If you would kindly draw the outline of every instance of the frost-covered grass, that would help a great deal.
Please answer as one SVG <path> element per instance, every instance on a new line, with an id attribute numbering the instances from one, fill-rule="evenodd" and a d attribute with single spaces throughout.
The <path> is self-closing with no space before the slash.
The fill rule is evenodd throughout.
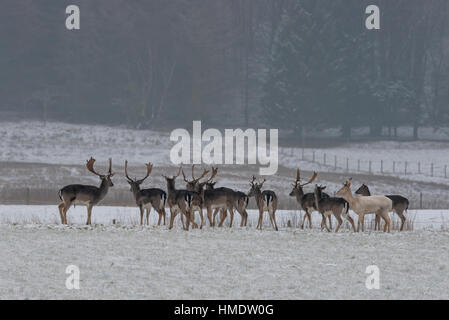
<path id="1" fill-rule="evenodd" d="M 238 228 L 206 229 L 187 232 L 177 229 L 169 231 L 164 227 L 96 226 L 9 225 L 1 224 L 0 229 L 0 249 L 2 260 L 0 264 L 0 299 L 7 299 L 258 299 L 449 299 L 449 232 L 420 231 L 385 234 L 377 232 L 355 233 L 347 231 L 336 234 L 331 234 L 315 230 L 283 229 L 279 231 Z M 80 270 L 80 290 L 67 290 L 64 284 L 68 276 L 65 272 L 67 265 L 77 265 Z M 377 265 L 380 270 L 380 290 L 369 290 L 365 287 L 366 269 L 370 265 Z"/>
<path id="2" fill-rule="evenodd" d="M 27 205 L 0 205 L 0 224 L 23 225 L 28 224 L 51 225 L 59 224 L 60 220 L 58 210 L 56 205 L 51 206 L 45 205 L 41 206 L 37 205 L 25 206 Z M 140 215 L 137 207 L 98 206 L 93 208 L 92 221 L 93 224 L 102 225 L 112 225 L 114 221 L 118 225 L 134 227 L 140 224 Z M 449 230 L 449 210 L 409 210 L 407 215 L 406 215 L 412 230 L 426 229 L 437 230 Z M 276 216 L 277 222 L 280 227 L 286 228 L 289 224 L 294 228 L 300 227 L 303 217 L 303 212 L 298 210 L 278 210 Z M 78 225 L 85 224 L 87 215 L 85 206 L 77 206 L 70 208 L 67 216 L 69 224 Z M 258 216 L 258 210 L 248 210 L 249 215 L 248 222 L 248 227 L 255 228 L 257 224 Z M 315 211 L 312 215 L 313 228 L 320 228 L 321 216 Z M 367 215 L 365 221 L 367 228 L 373 229 L 374 215 Z M 153 210 L 150 215 L 150 225 L 156 225 L 158 217 Z M 264 215 L 264 228 L 270 230 L 271 228 L 267 212 Z M 398 216 L 393 213 L 389 213 L 394 225 L 398 226 L 399 222 Z M 240 226 L 240 216 L 236 211 L 233 226 Z M 350 211 L 352 217 L 357 223 L 357 217 L 355 213 Z M 343 218 L 344 224 L 344 228 L 349 230 L 349 226 Z M 195 218 L 196 222 L 201 221 L 197 212 Z M 181 227 L 178 214 L 177 221 L 177 228 Z M 337 224 L 335 219 L 333 219 L 333 226 L 335 230 Z M 225 222 L 225 226 L 229 226 L 229 216 Z M 169 217 L 169 211 L 167 208 L 167 222 Z M 206 220 L 206 212 L 204 209 L 204 217 Z"/>

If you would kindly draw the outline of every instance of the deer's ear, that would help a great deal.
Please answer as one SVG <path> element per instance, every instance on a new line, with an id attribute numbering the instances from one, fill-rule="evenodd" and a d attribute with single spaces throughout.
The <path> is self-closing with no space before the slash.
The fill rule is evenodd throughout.
<path id="1" fill-rule="evenodd" d="M 325 186 L 320 189 L 322 190 L 326 189 L 326 186 Z"/>

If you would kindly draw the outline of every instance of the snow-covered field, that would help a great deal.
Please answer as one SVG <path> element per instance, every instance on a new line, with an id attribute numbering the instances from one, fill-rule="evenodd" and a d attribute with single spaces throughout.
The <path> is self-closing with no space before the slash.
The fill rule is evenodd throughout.
<path id="1" fill-rule="evenodd" d="M 120 127 L 114 127 L 71 124 L 56 122 L 24 121 L 20 122 L 0 122 L 0 162 L 20 162 L 71 165 L 83 164 L 87 158 L 93 155 L 99 160 L 112 157 L 115 163 L 122 164 L 126 157 L 133 163 L 144 163 L 150 161 L 157 165 L 170 166 L 169 152 L 174 143 L 169 140 L 169 134 L 150 130 L 133 130 Z M 337 147 L 323 148 L 305 148 L 303 161 L 303 150 L 299 148 L 280 148 L 279 165 L 289 168 L 300 167 L 304 170 L 313 170 L 346 173 L 347 165 L 351 173 L 368 173 L 370 160 L 372 173 L 378 175 L 391 176 L 414 181 L 435 182 L 449 184 L 449 168 L 444 172 L 449 162 L 449 142 L 437 141 L 417 141 L 409 142 L 387 141 L 361 143 L 349 143 Z M 335 168 L 335 157 L 337 157 L 337 168 Z M 407 172 L 405 167 L 407 161 Z"/>
<path id="2" fill-rule="evenodd" d="M 345 230 L 338 234 L 292 228 L 283 228 L 278 232 L 268 229 L 259 232 L 253 228 L 230 228 L 194 230 L 186 233 L 179 228 L 168 231 L 166 227 L 114 226 L 100 226 L 86 227 L 79 225 L 69 227 L 39 224 L 23 225 L 1 224 L 0 229 L 0 299 L 256 299 L 449 299 L 449 232 L 422 230 L 386 234 L 378 232 L 353 233 Z M 76 265 L 80 271 L 80 290 L 66 290 L 65 282 L 69 275 L 65 273 L 67 265 Z M 380 289 L 368 290 L 365 285 L 367 277 L 366 268 L 371 265 L 377 265 L 380 271 Z"/>

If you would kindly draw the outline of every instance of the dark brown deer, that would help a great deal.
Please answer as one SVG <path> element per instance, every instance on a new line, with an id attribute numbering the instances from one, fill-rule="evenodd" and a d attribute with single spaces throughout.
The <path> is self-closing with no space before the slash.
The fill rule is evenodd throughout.
<path id="1" fill-rule="evenodd" d="M 336 197 L 323 197 L 323 190 L 327 187 L 315 185 L 314 195 L 315 203 L 317 210 L 322 214 L 321 231 L 325 227 L 328 232 L 333 230 L 331 225 L 329 230 L 328 226 L 327 228 L 326 218 L 332 214 L 334 215 L 338 222 L 338 225 L 335 232 L 338 232 L 341 226 L 342 222 L 341 215 L 350 222 L 353 228 L 354 232 L 356 231 L 354 222 L 348 213 L 349 209 L 349 203 L 342 198 Z"/>
<path id="2" fill-rule="evenodd" d="M 112 159 L 109 159 L 109 168 L 106 174 L 100 174 L 95 171 L 94 168 L 95 159 L 91 157 L 86 164 L 87 169 L 92 173 L 100 177 L 101 183 L 99 187 L 87 185 L 74 184 L 66 186 L 59 190 L 58 195 L 62 202 L 58 206 L 62 224 L 67 224 L 67 212 L 72 204 L 74 205 L 79 204 L 87 206 L 87 225 L 91 225 L 91 220 L 92 208 L 103 200 L 108 192 L 109 188 L 113 186 L 111 178 L 114 174 L 112 171 Z"/>
<path id="3" fill-rule="evenodd" d="M 192 223 L 195 228 L 199 227 L 198 226 L 195 221 L 195 212 L 198 211 L 200 215 L 201 223 L 200 228 L 204 227 L 204 218 L 202 210 L 203 208 L 203 197 L 202 193 L 204 186 L 209 180 L 202 182 L 199 181 L 210 171 L 204 169 L 202 175 L 198 178 L 194 178 L 194 164 L 192 167 L 192 180 L 188 180 L 185 175 L 183 170 L 181 170 L 184 180 L 186 183 L 186 190 L 193 192 L 192 199 L 191 209 L 191 213 Z M 182 220 L 183 222 L 183 217 Z"/>
<path id="4" fill-rule="evenodd" d="M 401 224 L 400 231 L 403 231 L 406 220 L 404 213 L 406 213 L 408 209 L 409 205 L 409 200 L 403 196 L 397 195 L 386 195 L 387 198 L 391 199 L 393 204 L 391 209 L 399 216 L 401 220 Z M 371 196 L 369 188 L 365 184 L 361 184 L 363 185 L 354 193 L 364 196 Z M 375 230 L 380 230 L 380 217 L 376 215 L 375 226 Z"/>
<path id="5" fill-rule="evenodd" d="M 295 183 L 293 184 L 293 188 L 289 195 L 296 198 L 297 202 L 301 205 L 301 207 L 305 212 L 301 226 L 303 230 L 306 218 L 308 219 L 309 228 L 312 228 L 311 214 L 316 208 L 315 202 L 314 193 L 304 193 L 303 188 L 305 186 L 312 183 L 316 178 L 318 174 L 314 171 L 311 178 L 305 183 L 301 184 L 300 169 L 297 169 L 297 173 Z M 332 223 L 330 215 L 329 218 L 330 227 L 332 228 Z M 329 195 L 325 193 L 322 193 L 323 197 L 329 197 Z"/>
<path id="6" fill-rule="evenodd" d="M 255 197 L 257 206 L 259 210 L 259 216 L 257 228 L 258 229 L 262 230 L 263 214 L 266 210 L 269 214 L 270 220 L 273 227 L 277 232 L 278 230 L 275 213 L 276 212 L 278 200 L 275 192 L 270 190 L 266 190 L 262 191 L 262 187 L 266 180 L 265 178 L 261 183 L 255 183 L 256 178 L 257 177 L 253 176 L 250 182 L 251 188 L 248 193 L 248 197 Z"/>
<path id="7" fill-rule="evenodd" d="M 233 208 L 230 212 L 230 227 L 232 227 L 234 216 L 234 209 L 236 209 L 239 213 L 241 217 L 241 222 L 240 227 L 243 227 L 247 225 L 248 214 L 246 210 L 248 203 L 249 199 L 247 195 L 240 191 L 236 191 L 232 189 L 223 187 L 215 188 L 216 182 L 206 182 L 206 190 L 221 190 L 227 193 L 232 200 Z M 220 221 L 218 226 L 221 227 L 227 217 L 227 210 L 221 210 Z M 213 214 L 213 219 L 212 224 L 215 225 L 216 216 L 220 208 L 216 208 Z"/>
<path id="8" fill-rule="evenodd" d="M 163 217 L 163 224 L 166 225 L 166 217 L 165 206 L 167 198 L 166 192 L 161 189 L 157 188 L 140 189 L 140 186 L 149 176 L 151 174 L 153 165 L 149 163 L 145 165 L 147 170 L 146 176 L 139 180 L 130 178 L 128 174 L 128 162 L 126 159 L 125 164 L 125 176 L 131 188 L 130 191 L 133 193 L 136 203 L 140 210 L 140 224 L 143 225 L 143 214 L 146 209 L 146 224 L 149 225 L 149 219 L 151 208 L 153 208 L 159 214 L 158 226 L 160 225 Z"/>
<path id="9" fill-rule="evenodd" d="M 179 168 L 178 174 L 170 178 L 170 177 L 163 175 L 166 180 L 167 184 L 167 203 L 170 209 L 170 220 L 169 229 L 172 229 L 175 217 L 179 213 L 186 217 L 186 226 L 183 222 L 183 227 L 185 230 L 189 230 L 189 226 L 191 221 L 191 217 L 190 208 L 192 200 L 193 192 L 183 189 L 176 189 L 175 184 L 176 179 L 181 173 L 182 168 Z"/>

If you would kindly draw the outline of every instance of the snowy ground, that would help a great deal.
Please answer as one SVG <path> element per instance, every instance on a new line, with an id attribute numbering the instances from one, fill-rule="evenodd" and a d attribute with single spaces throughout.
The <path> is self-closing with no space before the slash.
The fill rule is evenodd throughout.
<path id="1" fill-rule="evenodd" d="M 165 227 L 97 226 L 86 228 L 82 226 L 63 227 L 54 225 L 21 225 L 1 224 L 0 229 L 0 249 L 2 260 L 0 264 L 0 299 L 7 299 L 449 299 L 449 232 L 424 230 L 387 234 L 376 232 L 369 232 L 356 234 L 348 231 L 330 234 L 316 230 L 282 229 L 278 233 L 268 229 L 259 232 L 253 228 L 244 229 L 240 228 L 205 229 L 186 232 L 178 228 L 168 231 Z M 65 272 L 68 265 L 76 265 L 80 270 L 80 290 L 66 290 L 65 283 L 68 276 Z M 368 276 L 365 272 L 369 265 L 377 265 L 380 271 L 380 290 L 368 290 L 364 284 Z"/>

